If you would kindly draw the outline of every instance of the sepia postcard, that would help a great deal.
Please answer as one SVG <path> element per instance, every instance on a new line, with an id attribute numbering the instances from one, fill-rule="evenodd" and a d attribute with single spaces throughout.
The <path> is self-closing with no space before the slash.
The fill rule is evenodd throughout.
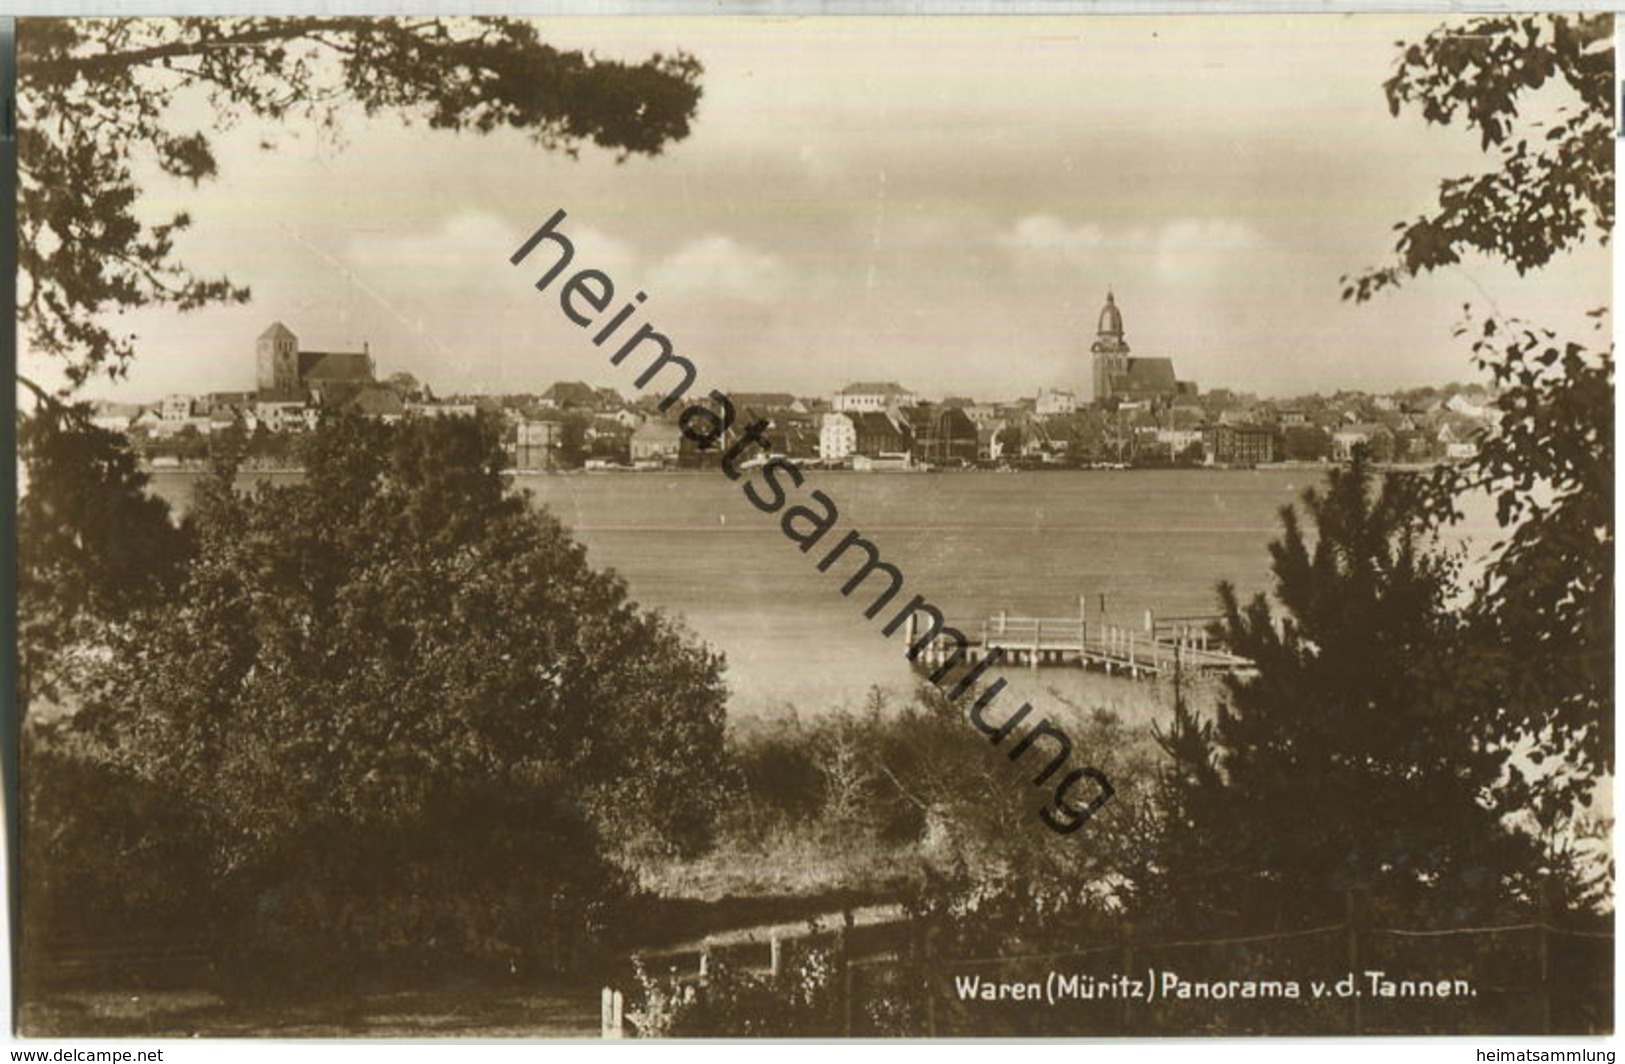
<path id="1" fill-rule="evenodd" d="M 445 15 L 19 19 L 16 38 L 17 421 L 13 1025 L 20 1038 L 877 1039 L 1612 1035 L 1614 1028 L 1614 20 L 1609 14 L 458 17 Z"/>

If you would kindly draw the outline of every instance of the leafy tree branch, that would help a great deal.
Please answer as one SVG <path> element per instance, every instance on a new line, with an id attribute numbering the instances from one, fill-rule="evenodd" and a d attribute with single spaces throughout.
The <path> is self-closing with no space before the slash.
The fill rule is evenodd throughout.
<path id="1" fill-rule="evenodd" d="M 350 106 L 372 115 L 387 111 L 437 129 L 485 134 L 504 128 L 524 131 L 541 147 L 574 155 L 587 143 L 619 156 L 655 155 L 687 134 L 700 97 L 700 63 L 688 54 L 655 55 L 633 64 L 547 45 L 531 23 L 505 18 L 190 18 L 34 19 L 22 24 L 18 42 L 20 316 L 30 346 L 62 361 L 71 387 L 99 374 L 120 377 L 134 355 L 134 337 L 106 323 L 105 316 L 151 305 L 184 310 L 248 300 L 250 289 L 225 277 L 200 277 L 175 258 L 175 238 L 193 223 L 185 211 L 155 225 L 139 218 L 138 166 L 152 165 L 165 175 L 196 184 L 216 176 L 220 167 L 210 136 L 249 117 L 274 124 L 295 119 L 331 133 Z M 213 115 L 208 129 L 176 129 L 173 107 L 185 94 L 204 93 Z"/>

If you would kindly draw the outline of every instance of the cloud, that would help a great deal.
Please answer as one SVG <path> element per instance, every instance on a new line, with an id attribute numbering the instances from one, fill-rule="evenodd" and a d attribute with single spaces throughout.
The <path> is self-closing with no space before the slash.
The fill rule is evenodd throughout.
<path id="1" fill-rule="evenodd" d="M 1010 229 L 996 236 L 996 243 L 1008 253 L 1017 258 L 1032 256 L 1057 257 L 1079 262 L 1106 244 L 1106 235 L 1100 226 L 1092 223 L 1072 225 L 1052 215 L 1032 215 L 1021 219 Z"/>
<path id="2" fill-rule="evenodd" d="M 1092 260 L 1104 252 L 1152 253 L 1163 259 L 1176 260 L 1181 257 L 1233 253 L 1260 247 L 1262 241 L 1254 229 L 1242 220 L 1219 217 L 1172 218 L 1155 226 L 1132 226 L 1108 229 L 1094 222 L 1072 223 L 1052 215 L 1029 215 L 995 236 L 996 244 L 1013 257 L 1059 256 L 1076 261 Z"/>
<path id="3" fill-rule="evenodd" d="M 1175 278 L 1232 269 L 1237 256 L 1254 254 L 1262 249 L 1264 243 L 1255 230 L 1239 220 L 1220 218 L 1182 218 L 1168 221 L 1160 227 L 1155 240 L 1157 270 L 1165 277 Z"/>
<path id="4" fill-rule="evenodd" d="M 790 271 L 777 257 L 750 247 L 724 235 L 709 235 L 680 246 L 675 252 L 649 269 L 646 275 L 650 290 L 665 295 L 701 295 L 761 303 L 775 299 L 789 289 Z"/>

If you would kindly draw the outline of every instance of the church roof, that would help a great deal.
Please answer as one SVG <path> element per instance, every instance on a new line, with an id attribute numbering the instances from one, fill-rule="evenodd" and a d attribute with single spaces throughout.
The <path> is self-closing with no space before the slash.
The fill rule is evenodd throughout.
<path id="1" fill-rule="evenodd" d="M 599 392 L 584 382 L 578 381 L 557 381 L 543 393 L 542 398 L 562 405 L 566 404 L 583 406 L 594 405 L 599 402 L 602 397 Z"/>
<path id="2" fill-rule="evenodd" d="M 295 335 L 281 321 L 275 321 L 260 335 L 259 339 L 283 340 L 296 339 Z"/>
<path id="3" fill-rule="evenodd" d="M 370 358 L 366 353 L 354 352 L 317 352 L 301 351 L 298 356 L 299 378 L 305 382 L 330 381 L 371 382 L 374 377 Z"/>
<path id="4" fill-rule="evenodd" d="M 1178 387 L 1172 360 L 1168 358 L 1136 358 L 1128 359 L 1126 371 L 1119 376 L 1122 391 L 1142 392 L 1175 393 Z M 1118 390 L 1118 382 L 1114 381 L 1114 391 Z"/>

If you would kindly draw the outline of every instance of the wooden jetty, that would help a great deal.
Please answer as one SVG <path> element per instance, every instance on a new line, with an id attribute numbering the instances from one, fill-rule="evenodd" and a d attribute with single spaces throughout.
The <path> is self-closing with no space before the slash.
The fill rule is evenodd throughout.
<path id="1" fill-rule="evenodd" d="M 1142 627 L 1113 623 L 1104 613 L 1101 620 L 1090 621 L 1081 596 L 1078 615 L 1071 617 L 1042 617 L 1016 616 L 1003 609 L 982 622 L 976 634 L 967 632 L 966 663 L 978 662 L 999 649 L 1004 664 L 1033 668 L 1057 666 L 1081 667 L 1138 679 L 1150 679 L 1179 673 L 1191 678 L 1229 674 L 1245 674 L 1254 668 L 1253 662 L 1214 644 L 1209 631 L 1217 616 L 1158 617 L 1146 609 Z M 943 664 L 958 649 L 950 639 L 939 637 L 921 655 L 921 660 L 932 666 Z M 918 639 L 917 617 L 909 617 L 908 636 L 910 646 Z"/>

